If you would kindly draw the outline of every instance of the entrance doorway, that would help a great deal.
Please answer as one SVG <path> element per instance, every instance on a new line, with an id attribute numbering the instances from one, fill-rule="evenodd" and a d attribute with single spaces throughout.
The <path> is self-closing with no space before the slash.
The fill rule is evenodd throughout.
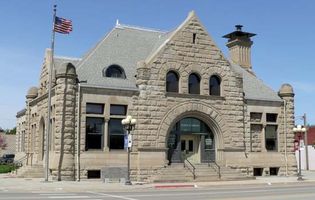
<path id="1" fill-rule="evenodd" d="M 167 145 L 168 145 L 168 158 L 169 164 L 174 163 L 181 163 L 186 159 L 193 163 L 199 163 L 215 161 L 215 145 L 214 136 L 210 128 L 204 122 L 199 119 L 191 117 L 187 117 L 177 122 L 170 132 Z"/>

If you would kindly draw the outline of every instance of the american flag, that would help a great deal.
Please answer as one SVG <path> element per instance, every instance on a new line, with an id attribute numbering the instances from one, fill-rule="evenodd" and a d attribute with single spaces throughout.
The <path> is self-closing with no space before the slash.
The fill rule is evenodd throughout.
<path id="1" fill-rule="evenodd" d="M 54 27 L 54 31 L 60 33 L 65 34 L 69 34 L 72 30 L 72 21 L 70 20 L 59 17 L 56 16 L 55 19 Z"/>

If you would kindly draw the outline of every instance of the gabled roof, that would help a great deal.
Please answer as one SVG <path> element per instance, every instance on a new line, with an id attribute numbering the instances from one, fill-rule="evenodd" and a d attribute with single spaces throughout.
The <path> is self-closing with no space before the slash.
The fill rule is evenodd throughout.
<path id="1" fill-rule="evenodd" d="M 190 18 L 194 17 L 195 13 L 191 12 L 183 23 L 173 31 L 168 32 L 132 26 L 118 24 L 92 49 L 77 63 L 76 67 L 79 80 L 87 80 L 87 85 L 97 86 L 114 89 L 128 89 L 133 90 L 137 89 L 135 76 L 136 72 L 137 62 L 143 60 L 150 61 L 181 27 L 185 25 Z M 254 75 L 250 73 L 241 67 L 230 62 L 231 69 L 243 76 L 243 84 L 246 99 L 273 101 L 282 101 L 275 91 L 270 88 Z M 124 70 L 126 75 L 126 79 L 117 78 L 103 77 L 103 70 L 113 64 L 121 66 Z"/>
<path id="2" fill-rule="evenodd" d="M 240 66 L 230 62 L 231 68 L 236 72 L 242 75 L 243 79 L 243 87 L 245 95 L 245 99 L 252 100 L 257 100 L 276 101 L 282 101 L 282 100 L 278 95 L 276 92 L 266 85 L 263 81 L 259 79 L 253 74 L 249 72 Z"/>
<path id="3" fill-rule="evenodd" d="M 159 44 L 164 38 L 165 32 L 161 31 L 130 26 L 118 24 L 114 29 L 89 52 L 84 57 L 77 65 L 77 72 L 80 80 L 87 80 L 88 85 L 102 86 L 107 88 L 120 89 L 137 89 L 135 82 L 136 68 L 138 61 L 143 60 L 150 54 L 158 42 Z M 104 77 L 102 72 L 108 67 L 113 64 L 121 66 L 124 70 L 127 79 Z"/>

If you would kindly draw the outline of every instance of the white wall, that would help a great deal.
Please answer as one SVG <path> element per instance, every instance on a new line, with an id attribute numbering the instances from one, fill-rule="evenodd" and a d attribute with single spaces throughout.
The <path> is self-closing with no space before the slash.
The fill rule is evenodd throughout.
<path id="1" fill-rule="evenodd" d="M 315 148 L 313 146 L 309 145 L 308 148 L 308 149 L 309 170 L 315 170 Z M 305 148 L 303 147 L 301 147 L 301 169 L 304 170 L 306 169 L 306 161 Z M 297 163 L 298 165 L 299 158 L 299 154 L 298 150 L 295 152 Z"/>

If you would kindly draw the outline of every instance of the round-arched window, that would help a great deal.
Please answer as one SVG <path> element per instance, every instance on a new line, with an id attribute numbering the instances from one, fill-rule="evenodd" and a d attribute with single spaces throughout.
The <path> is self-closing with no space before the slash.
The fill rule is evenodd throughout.
<path id="1" fill-rule="evenodd" d="M 221 91 L 220 84 L 221 86 L 221 81 L 219 77 L 215 75 L 214 75 L 210 77 L 209 84 L 209 94 L 212 95 L 216 96 L 220 96 L 221 94 L 220 89 Z"/>
<path id="2" fill-rule="evenodd" d="M 178 94 L 179 88 L 179 78 L 176 72 L 172 71 L 171 71 L 167 73 L 166 80 L 166 92 L 177 92 Z"/>
<path id="3" fill-rule="evenodd" d="M 124 70 L 120 66 L 116 65 L 112 65 L 110 66 L 104 71 L 103 72 L 103 76 L 108 77 L 116 78 L 120 78 L 125 79 L 126 77 Z"/>
<path id="4" fill-rule="evenodd" d="M 189 90 L 189 94 L 200 94 L 200 78 L 196 73 L 192 73 L 192 75 L 191 73 L 189 77 L 188 90 Z"/>

